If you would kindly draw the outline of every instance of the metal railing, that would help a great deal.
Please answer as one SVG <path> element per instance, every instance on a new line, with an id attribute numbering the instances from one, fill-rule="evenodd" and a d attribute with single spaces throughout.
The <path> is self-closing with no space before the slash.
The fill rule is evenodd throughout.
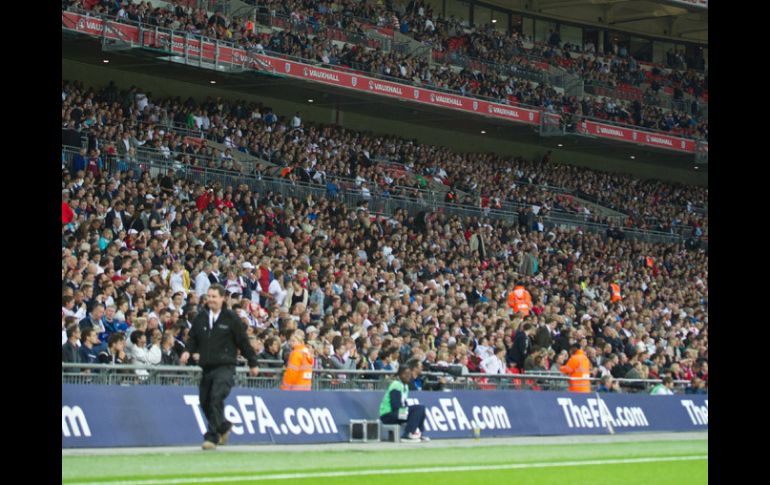
<path id="1" fill-rule="evenodd" d="M 204 185 L 219 184 L 223 187 L 246 184 L 250 190 L 258 192 L 271 191 L 286 197 L 297 197 L 332 198 L 350 207 L 358 207 L 365 202 L 370 212 L 392 216 L 397 210 L 404 210 L 412 216 L 423 212 L 439 212 L 448 216 L 469 217 L 516 222 L 519 214 L 515 211 L 485 208 L 447 203 L 434 192 L 412 191 L 422 198 L 385 193 L 373 187 L 368 195 L 355 187 L 338 186 L 339 192 L 335 195 L 331 194 L 324 185 L 293 181 L 264 174 L 248 174 L 207 167 L 186 165 L 177 161 L 161 159 L 155 160 L 102 155 L 103 169 L 110 173 L 132 170 L 138 178 L 145 169 L 154 177 L 169 174 Z M 605 233 L 611 225 L 586 221 L 583 215 L 563 213 L 554 213 L 544 217 L 544 228 L 576 228 L 586 231 Z M 682 237 L 675 234 L 629 228 L 621 228 L 622 233 L 627 237 L 653 243 L 677 243 L 682 241 Z M 64 148 L 65 162 L 70 165 L 73 158 L 78 152 L 77 147 Z"/>
<path id="2" fill-rule="evenodd" d="M 127 364 L 100 364 L 62 363 L 62 384 L 99 385 L 143 385 L 198 386 L 202 375 L 202 369 L 197 366 L 154 366 Z M 421 373 L 423 388 L 440 391 L 463 390 L 526 390 L 563 391 L 567 389 L 572 378 L 556 372 L 527 372 L 520 374 L 499 374 L 444 372 L 434 366 L 433 371 Z M 313 369 L 312 389 L 327 391 L 375 390 L 383 392 L 397 375 L 394 371 L 372 370 Z M 245 388 L 278 389 L 283 379 L 284 367 L 260 367 L 260 375 L 253 377 L 248 372 L 246 365 L 235 367 L 235 386 Z M 661 383 L 661 379 L 613 379 L 619 384 L 622 391 L 630 393 L 647 393 L 656 385 Z M 677 379 L 674 383 L 674 393 L 682 393 L 691 382 Z M 592 391 L 596 391 L 601 378 L 588 378 Z M 262 364 L 267 363 L 275 364 L 281 361 L 258 361 Z"/>
<path id="3" fill-rule="evenodd" d="M 547 83 L 557 87 L 564 88 L 563 83 L 551 76 L 546 72 L 521 63 L 500 64 L 469 56 L 465 56 L 456 52 L 445 52 L 433 51 L 433 60 L 439 62 L 444 62 L 467 69 L 478 71 L 485 74 L 490 71 L 492 71 L 500 75 L 536 82 L 540 84 Z"/>
<path id="4" fill-rule="evenodd" d="M 708 103 L 697 99 L 690 99 L 686 96 L 682 99 L 675 99 L 674 97 L 664 93 L 658 93 L 654 94 L 643 91 L 638 87 L 633 87 L 625 89 L 610 86 L 594 81 L 585 81 L 585 92 L 593 96 L 598 96 L 609 97 L 629 101 L 638 101 L 646 105 L 655 106 L 669 110 L 675 110 L 706 119 L 708 116 Z M 697 108 L 694 113 L 691 106 L 694 101 Z"/>
<path id="5" fill-rule="evenodd" d="M 333 40 L 337 41 L 363 45 L 373 49 L 381 49 L 385 52 L 389 52 L 392 45 L 392 39 L 378 32 L 374 33 L 369 30 L 358 32 L 331 26 L 319 22 L 311 23 L 282 15 L 276 12 L 266 12 L 258 10 L 256 14 L 256 22 L 260 25 L 273 28 L 273 27 L 296 33 L 303 33 L 307 35 L 315 35 L 324 34 L 328 40 Z"/>

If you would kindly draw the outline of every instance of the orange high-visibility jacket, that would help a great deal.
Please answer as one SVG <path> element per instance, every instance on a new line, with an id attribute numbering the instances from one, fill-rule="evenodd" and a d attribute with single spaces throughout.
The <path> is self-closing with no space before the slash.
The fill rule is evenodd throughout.
<path id="1" fill-rule="evenodd" d="M 572 356 L 565 365 L 560 367 L 561 372 L 569 375 L 571 378 L 568 390 L 571 392 L 580 392 L 587 393 L 591 392 L 589 379 L 591 367 L 590 361 L 586 356 L 583 350 L 578 349 Z"/>
<path id="2" fill-rule="evenodd" d="M 310 351 L 302 344 L 294 348 L 291 353 L 288 362 L 286 370 L 283 377 L 283 382 L 280 388 L 283 390 L 302 390 L 311 391 L 312 373 L 314 359 Z"/>
<path id="3" fill-rule="evenodd" d="M 612 293 L 611 302 L 613 303 L 622 299 L 619 285 L 615 283 L 610 284 L 610 285 Z"/>
<path id="4" fill-rule="evenodd" d="M 514 288 L 514 290 L 509 293 L 507 302 L 508 306 L 512 308 L 515 313 L 520 313 L 525 316 L 529 315 L 531 309 L 533 305 L 532 302 L 532 298 L 530 292 L 520 285 Z"/>
<path id="5" fill-rule="evenodd" d="M 652 257 L 648 256 L 645 259 L 646 266 L 649 268 L 653 268 L 654 266 L 654 260 Z"/>

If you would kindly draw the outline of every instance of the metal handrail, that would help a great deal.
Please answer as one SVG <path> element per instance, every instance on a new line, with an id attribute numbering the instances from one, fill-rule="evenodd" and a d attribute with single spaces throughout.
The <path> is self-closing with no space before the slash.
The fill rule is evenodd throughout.
<path id="1" fill-rule="evenodd" d="M 183 383 L 194 384 L 200 377 L 204 369 L 196 365 L 179 366 L 128 364 L 103 364 L 69 363 L 62 362 L 62 376 L 63 384 L 72 382 L 77 377 L 78 383 L 103 384 L 104 382 L 86 380 L 111 375 L 146 378 L 158 375 L 164 379 L 161 384 L 169 384 L 168 379 L 186 379 Z M 474 372 L 459 374 L 439 370 L 439 366 L 434 366 L 433 370 L 422 372 L 420 377 L 436 380 L 451 378 L 447 383 L 450 387 L 454 384 L 496 384 L 495 389 L 511 389 L 511 381 L 534 381 L 525 385 L 521 388 L 532 388 L 532 384 L 552 384 L 554 389 L 563 389 L 565 384 L 577 380 L 587 380 L 593 385 L 601 382 L 601 378 L 575 378 L 561 374 L 546 372 L 532 372 L 493 374 Z M 398 372 L 389 370 L 337 369 L 326 368 L 313 368 L 314 383 L 331 384 L 328 388 L 339 388 L 338 383 L 355 382 L 359 384 L 370 384 L 374 381 L 389 381 L 388 377 L 395 377 Z M 274 387 L 278 387 L 279 379 L 287 369 L 280 360 L 260 360 L 259 363 L 281 363 L 281 367 L 260 367 L 260 374 L 255 377 L 248 376 L 249 368 L 244 365 L 235 365 L 236 379 L 245 384 L 245 379 L 273 381 Z M 623 387 L 640 390 L 662 383 L 662 379 L 630 379 L 618 378 L 613 380 Z M 679 391 L 691 383 L 686 380 L 675 380 L 674 383 Z M 120 381 L 122 385 L 140 383 L 142 379 L 138 381 Z M 493 390 L 486 387 L 482 388 L 486 390 Z"/>
<path id="2" fill-rule="evenodd" d="M 371 38 L 365 33 L 360 33 L 321 23 L 312 24 L 308 22 L 294 19 L 273 11 L 268 13 L 256 13 L 257 22 L 264 26 L 276 27 L 283 30 L 283 26 L 275 26 L 272 19 L 278 19 L 287 25 L 291 31 L 301 31 L 308 35 L 329 34 L 332 40 L 337 40 L 341 42 L 358 43 L 362 38 L 366 40 L 366 47 L 373 48 L 384 47 L 382 42 L 375 38 Z M 336 33 L 341 33 L 345 38 L 342 40 L 336 38 Z"/>
<path id="3" fill-rule="evenodd" d="M 410 80 L 392 77 L 372 72 L 365 72 L 367 76 L 404 85 L 419 87 L 437 92 L 463 96 L 475 99 L 479 99 L 500 104 L 509 104 L 508 99 L 499 99 L 473 94 L 465 94 L 460 91 L 439 87 L 429 83 L 416 83 Z M 201 35 L 150 26 L 160 31 L 165 31 L 188 38 L 199 39 L 203 42 L 208 42 L 223 46 L 236 48 L 235 44 L 228 41 L 210 38 Z M 308 64 L 334 69 L 340 69 L 344 66 L 329 64 L 276 52 L 265 49 L 265 53 L 276 57 L 288 59 Z M 145 26 L 147 25 L 127 19 L 122 19 L 106 14 L 93 15 L 93 12 L 87 11 L 77 8 L 70 7 L 70 11 L 81 13 L 85 15 L 138 26 Z M 670 132 L 623 124 L 608 120 L 597 119 L 589 117 L 582 118 L 592 120 L 606 124 L 641 130 L 666 136 L 670 136 Z M 529 105 L 521 103 L 516 104 L 521 108 L 544 112 L 542 107 Z M 151 48 L 142 44 L 140 47 Z M 684 135 L 676 135 L 686 137 Z"/>
<path id="4" fill-rule="evenodd" d="M 321 198 L 329 196 L 324 186 L 289 181 L 264 175 L 259 176 L 206 167 L 181 165 L 175 161 L 155 161 L 149 160 L 123 161 L 114 156 L 103 155 L 106 167 L 111 173 L 117 171 L 120 163 L 124 163 L 128 169 L 138 170 L 153 169 L 166 173 L 171 172 L 184 177 L 199 179 L 205 184 L 211 181 L 217 181 L 224 184 L 247 183 L 253 189 L 257 188 L 271 190 L 290 196 L 305 196 L 310 195 Z M 394 194 L 385 196 L 373 189 L 368 197 L 359 192 L 351 192 L 341 187 L 338 196 L 347 206 L 356 207 L 362 202 L 367 202 L 371 212 L 391 215 L 396 209 L 404 209 L 413 215 L 423 211 L 435 211 L 450 215 L 491 219 L 515 220 L 519 212 L 450 204 L 436 198 L 420 199 Z M 567 226 L 595 232 L 604 232 L 611 226 L 607 224 L 587 222 L 580 216 L 571 216 L 567 213 L 544 216 L 544 225 L 548 228 L 559 226 Z M 680 235 L 655 231 L 620 228 L 626 236 L 652 242 L 677 243 L 683 241 Z M 70 161 L 78 151 L 74 149 L 63 148 L 63 152 Z"/>
<path id="5" fill-rule="evenodd" d="M 169 157 L 159 150 L 141 147 L 136 149 L 136 159 L 146 157 L 151 161 L 156 161 L 160 163 L 180 163 L 176 158 L 187 156 L 197 160 L 220 163 L 220 160 L 210 156 L 198 154 L 190 154 L 169 149 Z M 237 160 L 233 157 L 233 162 L 242 167 L 239 173 L 246 174 L 253 173 L 259 166 L 263 168 L 274 169 L 274 176 L 283 167 L 272 163 L 259 157 L 249 154 L 255 160 Z M 393 184 L 387 187 L 396 191 L 400 190 L 412 193 L 416 192 L 432 200 L 444 192 L 423 189 L 416 187 Z M 328 173 L 325 179 L 351 186 L 356 186 L 356 179 Z M 371 181 L 366 181 L 371 183 L 371 190 L 381 192 L 376 184 Z M 66 147 L 65 153 L 76 151 L 76 147 Z M 415 172 L 411 172 L 405 169 L 406 174 L 417 175 Z M 222 172 L 228 174 L 233 173 L 225 170 Z M 84 134 L 89 129 L 83 129 Z M 209 170 L 219 170 L 208 167 Z M 392 193 L 393 198 L 398 196 Z M 398 163 L 388 161 L 386 163 Z M 192 166 L 202 168 L 204 166 Z M 106 154 L 102 156 L 111 156 Z"/>

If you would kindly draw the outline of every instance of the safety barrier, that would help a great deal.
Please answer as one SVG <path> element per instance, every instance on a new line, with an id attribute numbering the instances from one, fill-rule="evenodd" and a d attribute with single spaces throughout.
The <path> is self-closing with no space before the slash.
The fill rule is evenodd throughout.
<path id="1" fill-rule="evenodd" d="M 708 427 L 708 395 L 658 396 L 624 394 L 511 391 L 487 392 L 475 391 L 409 392 L 409 404 L 426 405 L 425 433 L 433 438 L 473 438 L 476 429 L 482 437 L 535 435 L 567 435 L 623 433 L 646 431 L 706 431 Z M 62 384 L 62 448 L 136 446 L 200 445 L 207 423 L 199 404 L 199 390 L 192 386 L 98 386 Z M 349 425 L 352 420 L 376 420 L 383 391 L 298 392 L 235 387 L 225 402 L 225 417 L 233 423 L 230 444 L 284 444 L 346 442 L 350 440 Z"/>
<path id="2" fill-rule="evenodd" d="M 160 385 L 193 386 L 198 385 L 202 370 L 199 366 L 156 366 L 117 364 L 84 364 L 62 363 L 62 384 L 139 386 Z M 421 379 L 426 389 L 439 390 L 532 390 L 539 391 L 566 390 L 571 378 L 558 372 L 540 371 L 509 374 L 462 373 L 460 366 L 449 366 L 444 369 L 435 365 L 431 370 L 423 373 Z M 326 391 L 343 390 L 385 390 L 395 375 L 395 371 L 379 370 L 322 369 L 313 369 L 313 389 Z M 278 389 L 285 369 L 282 361 L 259 361 L 262 368 L 258 377 L 249 376 L 246 366 L 236 367 L 236 385 L 245 388 Z M 663 381 L 656 379 L 615 379 L 624 391 L 630 393 L 644 393 Z M 675 392 L 683 393 L 690 381 L 675 381 Z M 589 378 L 592 389 L 596 389 L 600 382 L 599 378 Z"/>

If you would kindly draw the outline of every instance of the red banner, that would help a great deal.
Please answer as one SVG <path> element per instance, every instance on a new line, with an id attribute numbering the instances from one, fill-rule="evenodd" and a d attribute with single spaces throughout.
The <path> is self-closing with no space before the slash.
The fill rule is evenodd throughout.
<path id="1" fill-rule="evenodd" d="M 578 131 L 582 133 L 598 137 L 630 142 L 653 147 L 693 153 L 695 152 L 696 140 L 682 138 L 625 127 L 600 123 L 585 120 L 580 123 Z"/>
<path id="2" fill-rule="evenodd" d="M 381 80 L 354 73 L 318 67 L 311 65 L 265 55 L 248 54 L 245 50 L 223 46 L 209 40 L 185 39 L 183 35 L 163 33 L 156 35 L 154 30 L 142 31 L 143 40 L 139 42 L 139 28 L 107 20 L 109 27 L 104 34 L 104 20 L 62 11 L 62 27 L 87 34 L 129 41 L 143 46 L 168 49 L 177 54 L 200 57 L 207 62 L 214 62 L 242 65 L 284 76 L 327 84 L 333 86 L 441 107 L 534 125 L 540 125 L 540 111 L 435 91 L 421 86 L 413 86 Z M 692 140 L 606 124 L 585 121 L 580 124 L 579 132 L 597 137 L 630 142 L 665 149 L 694 153 L 696 141 Z"/>

